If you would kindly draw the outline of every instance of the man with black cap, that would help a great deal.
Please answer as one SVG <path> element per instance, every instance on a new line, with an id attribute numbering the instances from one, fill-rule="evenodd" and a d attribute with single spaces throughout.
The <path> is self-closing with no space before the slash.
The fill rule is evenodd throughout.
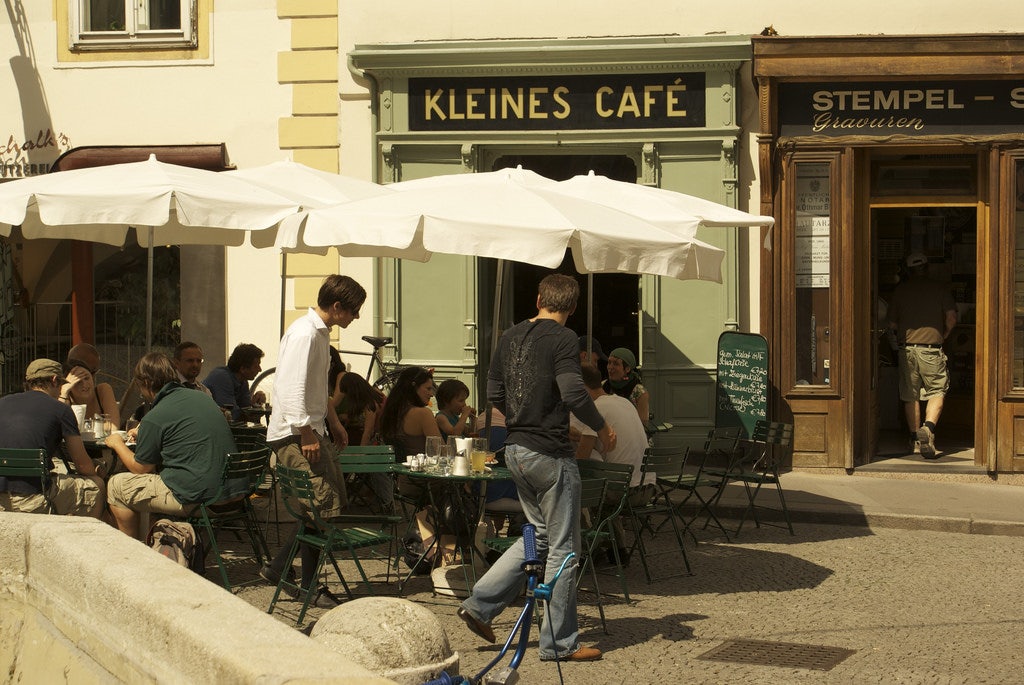
<path id="1" fill-rule="evenodd" d="M 920 252 L 913 252 L 905 259 L 910 276 L 895 289 L 888 311 L 890 324 L 896 331 L 899 347 L 898 361 L 900 397 L 904 404 L 908 426 L 911 432 L 910 443 L 912 452 L 915 441 L 919 444 L 920 454 L 926 459 L 938 458 L 934 442 L 936 426 L 943 408 L 944 397 L 949 388 L 949 379 L 946 366 L 946 356 L 942 349 L 943 343 L 957 323 L 956 306 L 949 288 L 943 284 L 928 278 L 928 258 Z M 920 401 L 926 401 L 925 418 L 921 423 Z"/>
<path id="2" fill-rule="evenodd" d="M 70 406 L 59 401 L 58 397 L 80 380 L 72 373 L 65 379 L 61 365 L 50 359 L 36 359 L 28 366 L 25 376 L 25 392 L 0 397 L 0 447 L 22 449 L 42 449 L 46 452 L 49 469 L 53 470 L 53 459 L 63 439 L 77 474 L 51 473 L 48 492 L 43 494 L 41 477 L 0 477 L 0 510 L 45 514 L 48 500 L 56 514 L 101 517 L 106 500 L 104 484 L 85 448 L 79 432 L 76 418 Z"/>

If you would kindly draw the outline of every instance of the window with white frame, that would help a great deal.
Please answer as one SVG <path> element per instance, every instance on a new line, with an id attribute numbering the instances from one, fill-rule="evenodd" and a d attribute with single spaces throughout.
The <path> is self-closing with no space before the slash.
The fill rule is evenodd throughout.
<path id="1" fill-rule="evenodd" d="M 189 48 L 197 47 L 196 20 L 196 0 L 69 0 L 71 50 L 152 49 Z"/>

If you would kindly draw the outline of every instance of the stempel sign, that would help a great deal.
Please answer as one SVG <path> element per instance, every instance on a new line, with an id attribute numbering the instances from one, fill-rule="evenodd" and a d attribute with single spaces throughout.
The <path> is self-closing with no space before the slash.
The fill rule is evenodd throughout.
<path id="1" fill-rule="evenodd" d="M 779 87 L 779 133 L 785 136 L 814 135 L 836 136 L 851 135 L 886 135 L 896 133 L 907 135 L 1024 133 L 1024 82 L 999 80 L 973 80 L 969 81 L 815 83 L 782 83 Z"/>
<path id="2" fill-rule="evenodd" d="M 549 130 L 635 128 L 691 128 L 705 126 L 705 75 L 698 72 L 668 74 L 631 74 L 604 76 L 552 76 L 493 78 L 489 77 L 409 78 L 409 130 L 445 131 L 458 130 Z"/>

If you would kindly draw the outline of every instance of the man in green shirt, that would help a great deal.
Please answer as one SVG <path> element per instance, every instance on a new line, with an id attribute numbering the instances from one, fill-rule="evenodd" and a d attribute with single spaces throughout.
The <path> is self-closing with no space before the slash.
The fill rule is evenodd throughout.
<path id="1" fill-rule="evenodd" d="M 140 539 L 138 513 L 143 511 L 186 516 L 195 505 L 217 494 L 227 453 L 237 451 L 232 433 L 219 408 L 210 396 L 190 390 L 181 385 L 173 362 L 165 354 L 149 353 L 141 359 L 135 369 L 135 379 L 144 398 L 152 402 L 152 408 L 141 421 L 134 453 L 125 444 L 119 433 L 108 437 L 107 445 L 113 449 L 129 472 L 116 474 L 108 481 L 108 502 L 119 529 L 129 535 Z"/>

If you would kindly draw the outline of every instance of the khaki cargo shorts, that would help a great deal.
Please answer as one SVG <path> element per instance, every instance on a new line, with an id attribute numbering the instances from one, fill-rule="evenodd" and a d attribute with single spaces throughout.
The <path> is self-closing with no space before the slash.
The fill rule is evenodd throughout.
<path id="1" fill-rule="evenodd" d="M 904 402 L 911 402 L 917 400 L 925 400 L 946 394 L 950 388 L 946 362 L 947 358 L 942 348 L 916 347 L 900 347 L 899 354 L 899 389 L 900 399 Z"/>
<path id="2" fill-rule="evenodd" d="M 329 518 L 340 515 L 348 503 L 344 475 L 337 460 L 337 451 L 332 441 L 317 433 L 320 443 L 320 458 L 316 464 L 310 464 L 302 454 L 301 447 L 297 440 L 291 440 L 284 444 L 275 448 L 276 462 L 292 469 L 301 469 L 310 473 L 314 494 L 314 501 L 322 517 Z"/>
<path id="3" fill-rule="evenodd" d="M 90 477 L 51 473 L 48 497 L 55 513 L 60 515 L 89 516 L 100 499 L 100 487 Z M 26 513 L 47 513 L 47 499 L 41 494 L 22 494 L 4 492 L 0 494 L 0 511 L 6 511 Z"/>
<path id="4" fill-rule="evenodd" d="M 116 506 L 138 512 L 150 512 L 186 516 L 195 508 L 194 504 L 182 505 L 164 483 L 158 474 L 143 474 L 122 473 L 111 476 L 108 482 L 108 503 L 112 506 Z"/>
<path id="5" fill-rule="evenodd" d="M 0 493 L 0 511 L 9 512 L 32 513 L 47 513 L 47 504 L 46 500 L 42 494 L 21 494 L 4 491 Z"/>

